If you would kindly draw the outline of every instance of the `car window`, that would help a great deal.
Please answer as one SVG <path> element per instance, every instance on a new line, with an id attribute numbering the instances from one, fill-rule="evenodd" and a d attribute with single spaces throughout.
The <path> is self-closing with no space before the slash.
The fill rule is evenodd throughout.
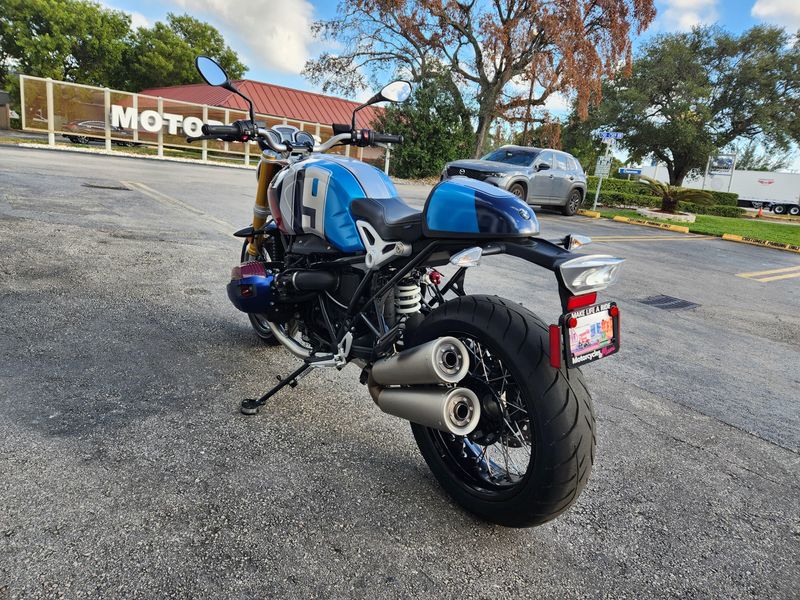
<path id="1" fill-rule="evenodd" d="M 522 149 L 500 148 L 482 157 L 482 160 L 501 162 L 514 165 L 523 166 L 531 166 L 538 155 L 538 151 Z"/>
<path id="2" fill-rule="evenodd" d="M 568 161 L 570 170 L 580 173 L 582 170 L 580 166 L 580 165 L 575 158 L 569 156 Z"/>
<path id="3" fill-rule="evenodd" d="M 557 168 L 560 170 L 566 171 L 570 168 L 568 164 L 567 158 L 563 155 L 559 154 L 557 156 L 556 154 Z"/>
<path id="4" fill-rule="evenodd" d="M 553 156 L 552 152 L 546 151 L 542 151 L 539 155 L 537 162 L 537 166 L 539 164 L 545 163 L 549 164 L 554 169 L 553 160 Z"/>

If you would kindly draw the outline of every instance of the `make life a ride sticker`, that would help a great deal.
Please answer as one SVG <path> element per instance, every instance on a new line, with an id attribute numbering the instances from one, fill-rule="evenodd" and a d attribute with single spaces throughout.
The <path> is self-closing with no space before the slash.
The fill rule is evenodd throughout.
<path id="1" fill-rule="evenodd" d="M 611 315 L 611 308 L 617 306 L 613 301 L 592 306 L 564 314 L 561 319 L 567 363 L 567 367 L 574 367 L 606 357 L 618 352 L 620 343 L 618 310 L 613 311 L 618 316 Z M 573 317 L 577 322 L 573 328 L 569 326 Z"/>

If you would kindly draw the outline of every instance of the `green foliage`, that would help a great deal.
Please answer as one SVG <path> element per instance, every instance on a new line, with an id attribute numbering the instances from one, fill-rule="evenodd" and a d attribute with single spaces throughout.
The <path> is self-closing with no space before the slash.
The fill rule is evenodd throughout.
<path id="1" fill-rule="evenodd" d="M 635 161 L 651 155 L 666 164 L 672 184 L 679 185 L 692 170 L 703 168 L 709 155 L 740 140 L 753 138 L 783 151 L 800 139 L 800 88 L 797 84 L 797 73 L 800 68 L 800 44 L 791 42 L 788 32 L 778 27 L 756 26 L 737 37 L 717 28 L 699 28 L 687 33 L 658 35 L 643 47 L 633 64 L 632 77 L 615 77 L 603 86 L 603 103 L 590 112 L 589 121 L 575 129 L 572 144 L 579 145 L 591 141 L 588 135 L 597 128 L 605 126 L 626 133 L 620 143 Z"/>
<path id="2" fill-rule="evenodd" d="M 660 206 L 660 200 L 652 195 L 627 193 L 613 190 L 600 190 L 599 203 L 607 207 L 645 207 L 654 208 Z M 589 199 L 593 199 L 593 194 L 587 194 Z"/>
<path id="3" fill-rule="evenodd" d="M 121 63 L 130 34 L 130 17 L 123 12 L 104 8 L 96 3 L 83 0 L 3 0 L 0 9 L 0 87 L 10 88 L 17 97 L 18 78 L 10 75 L 15 72 L 92 85 L 106 86 L 112 80 Z"/>
<path id="4" fill-rule="evenodd" d="M 648 195 L 656 198 L 656 193 L 653 191 L 640 185 L 637 180 L 633 180 L 610 178 L 604 178 L 601 188 L 601 193 L 605 191 L 613 191 L 635 195 Z M 590 192 L 594 192 L 597 187 L 598 178 L 590 175 L 587 179 L 587 188 Z"/>
<path id="5" fill-rule="evenodd" d="M 117 84 L 122 88 L 137 91 L 148 88 L 202 82 L 194 65 L 195 56 L 202 54 L 214 58 L 225 69 L 232 80 L 241 78 L 247 69 L 239 60 L 235 52 L 225 44 L 223 36 L 212 26 L 187 15 L 177 15 L 170 13 L 167 17 L 167 23 L 157 22 L 150 28 L 139 28 L 133 36 L 131 43 L 126 52 L 125 68 L 122 72 Z"/>
<path id="6" fill-rule="evenodd" d="M 736 161 L 736 169 L 741 170 L 768 171 L 776 171 L 788 168 L 791 165 L 793 157 L 791 151 L 781 151 L 780 149 L 768 147 L 763 153 L 759 151 L 759 147 L 755 140 L 750 140 L 745 143 L 733 145 L 731 149 L 737 154 Z"/>
<path id="7" fill-rule="evenodd" d="M 705 190 L 713 197 L 714 204 L 719 205 L 726 205 L 735 207 L 738 206 L 738 200 L 739 196 L 737 193 L 717 191 L 711 190 Z"/>
<path id="8" fill-rule="evenodd" d="M 17 72 L 30 75 L 92 85 L 138 91 L 144 87 L 175 85 L 201 81 L 192 63 L 197 54 L 207 54 L 217 59 L 234 79 L 241 77 L 246 70 L 234 51 L 227 47 L 221 34 L 213 27 L 187 15 L 168 15 L 166 23 L 157 22 L 153 27 L 131 31 L 129 16 L 124 12 L 106 8 L 95 2 L 84 0 L 3 0 L 0 4 L 0 87 L 9 89 L 18 98 L 18 78 L 11 74 Z"/>
<path id="9" fill-rule="evenodd" d="M 417 178 L 439 175 L 447 162 L 470 156 L 474 142 L 474 134 L 470 126 L 462 121 L 459 106 L 446 85 L 440 85 L 440 76 L 432 76 L 416 86 L 411 96 L 406 102 L 389 106 L 374 126 L 378 130 L 404 135 L 404 143 L 392 148 L 392 175 L 405 178 Z"/>
<path id="10" fill-rule="evenodd" d="M 683 202 L 690 202 L 696 204 L 713 204 L 713 197 L 706 191 L 689 188 L 685 188 L 674 186 L 646 176 L 640 176 L 639 181 L 644 188 L 649 191 L 654 193 L 661 198 L 661 210 L 665 212 L 676 212 L 679 204 Z"/>
<path id="11" fill-rule="evenodd" d="M 743 209 L 735 206 L 723 205 L 700 205 L 688 202 L 681 202 L 679 205 L 679 209 L 683 211 L 695 214 L 712 215 L 727 217 L 741 217 L 746 211 Z"/>

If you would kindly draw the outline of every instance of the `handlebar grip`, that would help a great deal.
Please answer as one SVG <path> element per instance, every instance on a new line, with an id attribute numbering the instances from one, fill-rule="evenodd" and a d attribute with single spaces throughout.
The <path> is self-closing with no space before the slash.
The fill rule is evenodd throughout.
<path id="1" fill-rule="evenodd" d="M 234 125 L 214 125 L 204 124 L 201 129 L 204 135 L 219 136 L 236 136 L 240 134 L 240 130 L 238 126 Z"/>
<path id="2" fill-rule="evenodd" d="M 390 134 L 374 132 L 371 140 L 375 143 L 390 143 L 403 144 L 403 136 L 401 135 Z"/>

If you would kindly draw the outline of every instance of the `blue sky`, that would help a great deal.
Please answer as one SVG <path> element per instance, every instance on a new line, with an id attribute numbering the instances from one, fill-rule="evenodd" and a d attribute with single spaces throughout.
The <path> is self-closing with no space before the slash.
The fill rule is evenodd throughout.
<path id="1" fill-rule="evenodd" d="M 309 26 L 314 20 L 331 16 L 335 11 L 337 0 L 104 0 L 103 4 L 132 13 L 134 25 L 146 25 L 165 18 L 168 12 L 187 13 L 211 23 L 223 32 L 228 43 L 238 52 L 250 69 L 246 77 L 276 84 L 316 91 L 299 73 L 306 59 L 317 55 L 322 48 L 310 35 Z M 684 30 L 701 23 L 717 23 L 734 32 L 739 32 L 759 22 L 777 23 L 795 30 L 800 28 L 800 0 L 664 0 L 656 2 L 658 13 L 656 21 L 641 38 L 645 39 L 657 32 Z"/>

